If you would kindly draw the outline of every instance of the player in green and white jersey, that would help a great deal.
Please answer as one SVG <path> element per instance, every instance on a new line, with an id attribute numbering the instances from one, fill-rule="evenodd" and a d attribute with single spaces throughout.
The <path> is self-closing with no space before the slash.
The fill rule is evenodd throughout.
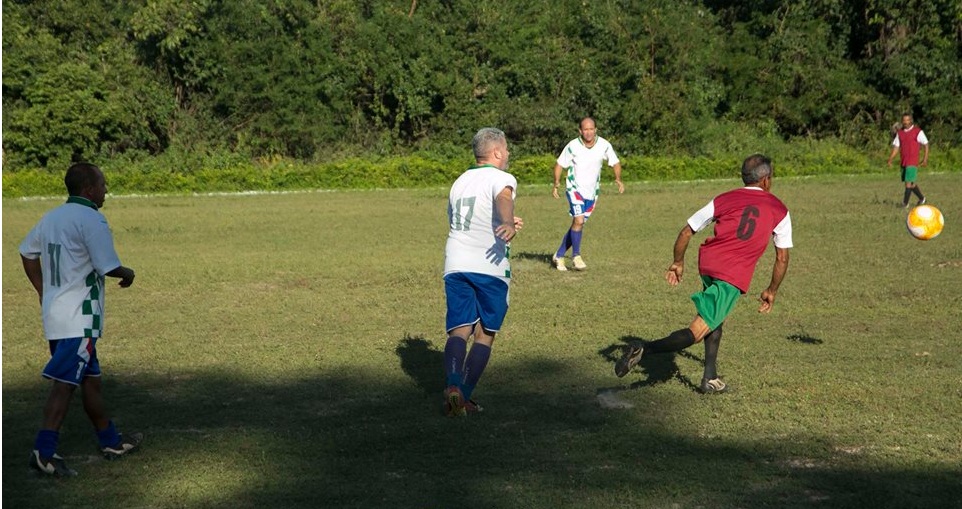
<path id="1" fill-rule="evenodd" d="M 114 248 L 113 238 L 105 217 L 100 212 L 107 190 L 104 176 L 100 169 L 90 163 L 76 163 L 69 168 L 64 180 L 69 196 L 66 203 L 45 214 L 28 234 L 19 247 L 25 273 L 40 297 L 44 331 L 52 355 L 41 374 L 54 382 L 44 410 L 42 426 L 36 438 L 29 466 L 43 475 L 62 476 L 76 475 L 57 453 L 59 432 L 75 389 L 81 387 L 84 408 L 95 429 L 102 454 L 109 459 L 121 456 L 137 448 L 142 440 L 141 433 L 121 435 L 107 415 L 102 395 L 101 374 L 96 346 L 104 327 L 104 304 L 105 276 L 119 278 L 121 287 L 130 287 L 136 275 L 133 270 L 122 265 Z"/>
<path id="2" fill-rule="evenodd" d="M 516 178 L 506 172 L 509 156 L 504 133 L 496 128 L 482 128 L 473 138 L 473 148 L 477 164 L 471 167 L 458 178 L 450 190 L 448 203 L 449 231 L 445 252 L 446 329 L 448 336 L 444 352 L 446 387 L 444 394 L 444 413 L 452 417 L 480 411 L 480 407 L 470 398 L 490 358 L 492 344 L 507 313 L 510 277 L 509 243 L 523 224 L 520 218 L 514 216 L 514 200 L 517 183 Z M 472 335 L 474 340 L 468 352 L 468 340 Z"/>
<path id="3" fill-rule="evenodd" d="M 611 144 L 597 134 L 595 121 L 587 116 L 579 124 L 579 137 L 569 142 L 558 157 L 554 170 L 554 184 L 552 192 L 555 199 L 559 198 L 558 190 L 562 173 L 566 172 L 566 196 L 569 203 L 569 213 L 572 218 L 571 226 L 565 234 L 557 251 L 552 257 L 552 262 L 557 270 L 566 272 L 565 257 L 569 248 L 572 252 L 573 264 L 576 270 L 585 270 L 587 266 L 581 256 L 581 246 L 584 224 L 593 212 L 600 189 L 601 170 L 605 162 L 614 170 L 615 179 L 620 193 L 624 193 L 624 186 L 621 180 L 621 164 Z"/>

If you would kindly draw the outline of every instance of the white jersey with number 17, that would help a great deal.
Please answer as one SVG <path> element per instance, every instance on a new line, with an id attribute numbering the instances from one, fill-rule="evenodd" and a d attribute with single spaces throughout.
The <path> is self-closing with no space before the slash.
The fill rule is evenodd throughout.
<path id="1" fill-rule="evenodd" d="M 470 168 L 457 179 L 450 190 L 448 208 L 449 232 L 445 253 L 445 274 L 456 272 L 470 272 L 496 276 L 506 282 L 510 282 L 510 263 L 507 243 L 495 235 L 494 229 L 503 222 L 513 221 L 513 218 L 499 218 L 494 199 L 506 188 L 511 188 L 514 199 L 517 182 L 514 176 L 491 165 L 484 165 Z"/>

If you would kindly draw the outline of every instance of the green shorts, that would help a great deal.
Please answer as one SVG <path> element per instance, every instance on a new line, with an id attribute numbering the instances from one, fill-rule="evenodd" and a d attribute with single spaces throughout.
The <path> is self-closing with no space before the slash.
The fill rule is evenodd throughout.
<path id="1" fill-rule="evenodd" d="M 901 178 L 902 182 L 914 183 L 917 178 L 917 166 L 907 166 L 902 168 Z"/>
<path id="2" fill-rule="evenodd" d="M 728 315 L 734 308 L 741 294 L 740 290 L 734 286 L 724 281 L 700 275 L 704 288 L 701 292 L 696 293 L 691 296 L 699 316 L 704 320 L 711 330 L 714 330 L 723 323 Z"/>

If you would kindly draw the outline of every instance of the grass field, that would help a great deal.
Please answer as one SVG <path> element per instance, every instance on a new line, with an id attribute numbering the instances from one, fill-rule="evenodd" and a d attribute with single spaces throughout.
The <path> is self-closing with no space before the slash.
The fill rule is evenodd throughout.
<path id="1" fill-rule="evenodd" d="M 31 224 L 61 200 L 3 201 L 3 502 L 11 508 L 235 508 L 400 507 L 429 508 L 962 507 L 962 174 L 922 175 L 922 188 L 948 219 L 945 232 L 930 242 L 915 241 L 905 231 L 898 178 L 878 175 L 776 180 L 774 190 L 792 210 L 795 246 L 789 271 L 771 315 L 756 314 L 758 293 L 767 285 L 773 260 L 771 248 L 759 265 L 752 288 L 727 323 L 718 366 L 733 392 L 705 397 L 694 390 L 702 371 L 700 344 L 674 356 L 650 356 L 623 380 L 613 377 L 613 363 L 626 339 L 655 339 L 690 322 L 699 233 L 688 252 L 688 278 L 674 290 L 662 280 L 675 236 L 689 215 L 715 195 L 738 185 L 736 180 L 690 183 L 631 184 L 621 197 L 608 186 L 584 234 L 585 273 L 556 273 L 548 262 L 568 222 L 563 201 L 553 200 L 547 186 L 520 188 L 517 209 L 527 224 L 513 244 L 512 307 L 476 395 L 486 412 L 457 421 L 441 417 L 445 190 L 324 192 L 280 195 L 128 198 L 108 197 L 106 209 L 122 259 L 138 273 L 133 288 L 107 290 L 107 334 L 99 345 L 107 401 L 121 429 L 146 432 L 144 450 L 115 463 L 97 456 L 94 437 L 76 397 L 62 433 L 61 452 L 82 477 L 61 481 L 34 478 L 25 467 L 49 386 L 38 376 L 46 357 L 35 294 L 22 273 L 16 248 Z"/>

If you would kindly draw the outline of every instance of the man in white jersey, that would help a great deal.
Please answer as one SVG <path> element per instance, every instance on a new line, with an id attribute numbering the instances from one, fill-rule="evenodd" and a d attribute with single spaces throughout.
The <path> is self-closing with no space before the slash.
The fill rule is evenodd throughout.
<path id="1" fill-rule="evenodd" d="M 490 357 L 492 344 L 507 312 L 511 272 L 509 258 L 510 242 L 523 225 L 522 219 L 514 216 L 514 200 L 517 183 L 515 177 L 505 171 L 508 167 L 509 153 L 504 133 L 496 128 L 481 128 L 473 138 L 473 149 L 476 163 L 459 177 L 450 189 L 448 206 L 449 232 L 445 252 L 444 276 L 447 310 L 446 315 L 446 329 L 448 336 L 444 352 L 446 387 L 444 394 L 444 413 L 450 417 L 464 416 L 469 412 L 478 412 L 482 409 L 470 398 Z M 474 341 L 468 353 L 467 342 L 473 333 Z"/>
<path id="2" fill-rule="evenodd" d="M 569 204 L 569 213 L 572 218 L 571 226 L 564 236 L 558 249 L 552 258 L 553 264 L 558 271 L 566 271 L 565 258 L 568 248 L 572 250 L 573 265 L 576 270 L 583 270 L 587 267 L 581 256 L 581 243 L 584 224 L 593 212 L 600 189 L 600 180 L 602 167 L 605 162 L 614 169 L 615 179 L 620 193 L 624 193 L 624 186 L 621 180 L 621 164 L 611 144 L 606 140 L 596 135 L 596 123 L 591 117 L 585 117 L 579 124 L 580 137 L 569 142 L 558 157 L 554 170 L 554 184 L 552 192 L 555 199 L 559 198 L 558 189 L 563 168 L 567 172 L 566 183 L 566 194 Z"/>
<path id="3" fill-rule="evenodd" d="M 76 163 L 69 168 L 64 179 L 69 196 L 67 202 L 44 215 L 28 234 L 19 247 L 25 273 L 40 297 L 44 332 L 52 355 L 41 375 L 54 383 L 44 408 L 42 422 L 28 466 L 41 474 L 60 477 L 77 475 L 57 453 L 59 433 L 75 389 L 81 388 L 84 409 L 95 428 L 101 452 L 108 460 L 120 457 L 137 448 L 144 437 L 141 433 L 119 434 L 106 412 L 101 387 L 101 375 L 96 344 L 103 331 L 105 276 L 119 278 L 121 288 L 130 287 L 135 277 L 133 270 L 122 265 L 114 248 L 112 235 L 105 218 L 98 209 L 102 207 L 107 189 L 104 176 L 100 169 L 90 163 Z"/>

